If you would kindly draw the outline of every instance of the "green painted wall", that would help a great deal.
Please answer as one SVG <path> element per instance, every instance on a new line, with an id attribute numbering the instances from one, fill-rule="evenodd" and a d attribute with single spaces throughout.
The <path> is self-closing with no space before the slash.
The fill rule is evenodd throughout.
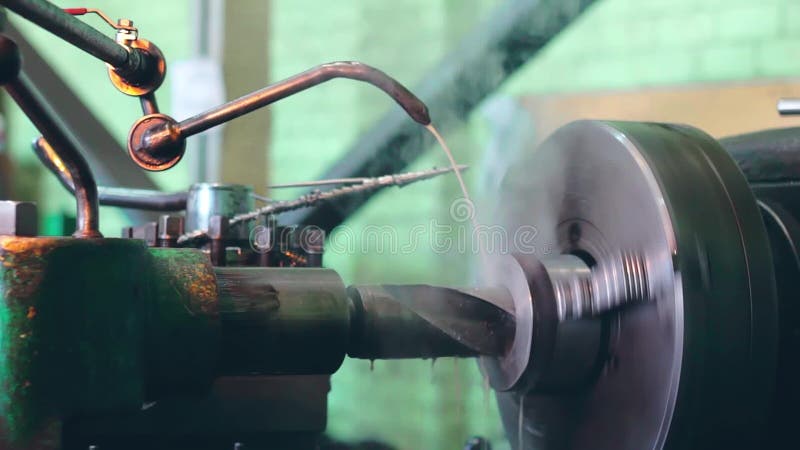
<path id="1" fill-rule="evenodd" d="M 775 78 L 800 77 L 800 2 L 791 0 L 602 0 L 505 86 L 507 93 L 541 93 L 575 91 L 627 89 L 662 85 Z"/>

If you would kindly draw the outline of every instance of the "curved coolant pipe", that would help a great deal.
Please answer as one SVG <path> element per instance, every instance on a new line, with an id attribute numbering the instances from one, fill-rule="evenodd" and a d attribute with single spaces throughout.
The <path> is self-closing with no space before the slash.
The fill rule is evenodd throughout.
<path id="1" fill-rule="evenodd" d="M 59 174 L 59 179 L 67 175 L 72 181 L 74 188 L 74 194 L 77 204 L 75 237 L 94 238 L 102 236 L 99 230 L 99 208 L 97 186 L 92 172 L 87 162 L 60 124 L 55 121 L 40 100 L 37 94 L 24 74 L 20 74 L 18 79 L 6 85 L 6 90 L 39 130 L 51 145 L 52 153 L 58 156 L 60 163 L 56 168 Z"/>
<path id="2" fill-rule="evenodd" d="M 68 173 L 73 182 L 77 206 L 76 221 L 77 228 L 72 236 L 82 238 L 92 238 L 103 237 L 99 231 L 99 212 L 97 188 L 91 169 L 71 137 L 60 122 L 55 119 L 52 112 L 21 69 L 22 62 L 19 50 L 15 42 L 7 36 L 0 34 L 0 82 L 9 94 L 35 126 L 52 145 L 53 153 L 58 155 L 61 164 L 58 168 L 59 172 Z"/>
<path id="3" fill-rule="evenodd" d="M 188 193 L 182 192 L 166 193 L 152 190 L 108 187 L 98 186 L 98 200 L 100 205 L 136 209 L 141 210 L 166 212 L 175 211 L 181 211 L 186 208 Z M 74 182 L 69 172 L 63 169 L 65 165 L 59 156 L 43 137 L 39 137 L 32 144 L 33 150 L 45 167 L 53 173 L 70 193 L 75 194 Z"/>
<path id="4" fill-rule="evenodd" d="M 382 90 L 390 96 L 417 122 L 423 125 L 429 125 L 431 121 L 426 105 L 405 87 L 397 81 L 378 69 L 358 62 L 334 62 L 321 65 L 209 110 L 180 122 L 164 114 L 150 114 L 143 117 L 134 124 L 129 134 L 128 143 L 129 154 L 136 163 L 146 170 L 159 171 L 169 169 L 180 161 L 185 150 L 185 140 L 189 137 L 317 85 L 336 78 L 344 78 L 366 82 Z"/>
<path id="5" fill-rule="evenodd" d="M 52 113 L 21 69 L 21 60 L 17 46 L 11 39 L 4 35 L 0 35 L 0 66 L 2 70 L 0 82 L 4 85 L 5 89 L 35 126 L 52 145 L 53 153 L 58 155 L 61 162 L 59 172 L 68 173 L 73 181 L 77 205 L 76 222 L 77 228 L 73 236 L 81 238 L 92 238 L 103 237 L 99 231 L 99 212 L 97 186 L 90 167 L 63 126 L 54 118 Z"/>

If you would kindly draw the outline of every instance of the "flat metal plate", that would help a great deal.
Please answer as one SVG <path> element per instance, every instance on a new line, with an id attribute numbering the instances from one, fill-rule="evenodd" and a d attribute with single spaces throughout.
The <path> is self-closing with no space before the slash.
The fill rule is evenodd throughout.
<path id="1" fill-rule="evenodd" d="M 754 442 L 766 409 L 764 394 L 770 392 L 774 373 L 774 280 L 764 226 L 747 183 L 731 159 L 711 137 L 691 128 L 656 124 L 584 121 L 567 125 L 552 136 L 539 149 L 512 166 L 503 183 L 498 216 L 510 232 L 521 227 L 536 227 L 536 245 L 514 249 L 538 252 L 537 259 L 552 253 L 574 253 L 603 264 L 615 251 L 634 250 L 644 255 L 655 302 L 633 307 L 609 317 L 612 327 L 608 356 L 596 379 L 581 389 L 566 393 L 529 393 L 523 402 L 522 439 L 518 437 L 520 395 L 511 393 L 498 395 L 507 430 L 515 447 L 550 449 L 555 448 L 633 450 L 669 448 L 716 448 L 731 443 Z"/>

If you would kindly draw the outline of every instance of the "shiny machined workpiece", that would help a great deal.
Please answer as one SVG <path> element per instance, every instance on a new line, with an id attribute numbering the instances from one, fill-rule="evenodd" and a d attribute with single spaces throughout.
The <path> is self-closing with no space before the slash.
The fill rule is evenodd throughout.
<path id="1" fill-rule="evenodd" d="M 255 201 L 251 187 L 243 185 L 218 183 L 198 183 L 191 186 L 189 190 L 186 205 L 186 230 L 208 232 L 213 216 L 222 216 L 229 218 L 255 209 Z M 234 225 L 229 234 L 232 239 L 247 240 L 250 235 L 250 228 L 248 223 Z"/>
<path id="2" fill-rule="evenodd" d="M 776 292 L 769 242 L 753 193 L 731 157 L 710 137 L 690 127 L 659 124 L 584 121 L 567 125 L 512 167 L 504 180 L 497 213 L 505 227 L 535 226 L 537 254 L 523 253 L 516 257 L 522 269 L 491 272 L 488 280 L 515 286 L 521 294 L 529 284 L 533 308 L 553 319 L 522 323 L 517 313 L 517 327 L 530 327 L 530 354 L 494 367 L 486 357 L 490 379 L 508 380 L 498 398 L 508 436 L 516 449 L 613 449 L 618 450 L 759 447 L 775 383 L 777 344 Z M 559 322 L 557 304 L 543 308 L 539 301 L 548 295 L 539 288 L 554 262 L 561 268 L 549 274 L 573 273 L 567 284 L 588 295 L 590 283 L 580 283 L 590 270 L 613 274 L 645 272 L 646 277 L 623 278 L 622 292 L 649 297 L 649 301 L 627 306 L 610 315 Z M 558 357 L 566 346 L 580 356 L 571 366 Z M 527 365 L 520 382 L 507 378 L 521 365 Z M 554 325 L 570 325 L 571 329 L 547 330 Z"/>

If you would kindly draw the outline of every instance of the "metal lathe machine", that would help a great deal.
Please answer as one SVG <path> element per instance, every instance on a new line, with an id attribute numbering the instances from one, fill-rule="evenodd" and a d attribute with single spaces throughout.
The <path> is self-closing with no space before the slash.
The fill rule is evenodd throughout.
<path id="1" fill-rule="evenodd" d="M 345 286 L 335 271 L 321 268 L 326 233 L 312 222 L 282 223 L 279 214 L 445 173 L 442 169 L 372 177 L 361 183 L 256 207 L 251 186 L 201 183 L 184 192 L 166 193 L 99 186 L 70 129 L 56 116 L 26 73 L 24 57 L 14 39 L 3 33 L 0 37 L 0 83 L 41 133 L 33 147 L 43 164 L 75 195 L 78 227 L 71 237 L 37 237 L 37 207 L 27 202 L 0 201 L 0 449 L 317 449 L 326 421 L 329 379 L 346 357 L 370 359 L 457 357 L 476 358 L 496 397 L 510 443 L 515 449 L 690 449 L 793 448 L 800 401 L 800 254 L 800 130 L 782 129 L 717 140 L 690 126 L 650 123 L 583 121 L 566 125 L 510 167 L 490 211 L 506 230 L 535 229 L 538 252 L 522 241 L 505 254 L 483 254 L 474 286 L 386 285 Z M 83 8 L 63 10 L 43 0 L 2 0 L 1 5 L 106 62 L 112 83 L 122 92 L 140 98 L 144 116 L 131 126 L 127 153 L 143 170 L 165 171 L 181 161 L 188 137 L 335 77 L 371 83 L 391 96 L 416 123 L 430 125 L 428 108 L 416 96 L 381 71 L 355 62 L 325 64 L 183 121 L 159 112 L 154 93 L 167 73 L 164 57 L 128 20 L 110 21 L 117 34 L 112 40 L 75 17 L 96 11 Z M 126 227 L 121 238 L 102 237 L 98 228 L 100 204 L 162 212 L 159 220 Z M 784 102 L 782 112 L 800 113 L 795 103 Z M 489 444 L 475 439 L 466 448 L 485 449 Z"/>

